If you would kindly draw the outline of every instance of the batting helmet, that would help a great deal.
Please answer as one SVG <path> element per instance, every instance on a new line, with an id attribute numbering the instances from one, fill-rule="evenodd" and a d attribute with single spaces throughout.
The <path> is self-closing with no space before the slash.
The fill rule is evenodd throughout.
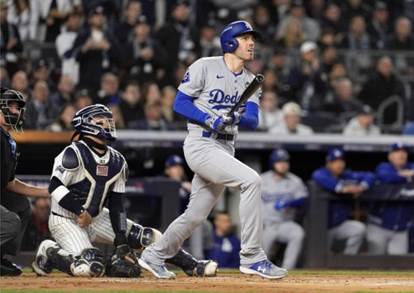
<path id="1" fill-rule="evenodd" d="M 72 124 L 75 129 L 78 133 L 95 136 L 102 139 L 109 141 L 114 141 L 116 138 L 116 133 L 115 124 L 113 119 L 113 115 L 109 108 L 104 105 L 100 104 L 95 104 L 83 108 L 77 112 L 72 120 Z M 95 117 L 103 117 L 107 118 L 108 125 L 100 125 L 94 122 Z"/>
<path id="2" fill-rule="evenodd" d="M 271 154 L 269 158 L 269 168 L 272 169 L 273 169 L 273 167 L 274 163 L 282 161 L 288 162 L 290 160 L 290 156 L 288 152 L 286 150 L 282 149 L 275 149 Z"/>
<path id="3" fill-rule="evenodd" d="M 20 129 L 23 124 L 24 116 L 25 105 L 26 103 L 25 99 L 21 93 L 17 91 L 5 88 L 1 88 L 0 93 L 0 109 L 4 117 L 5 123 L 6 125 L 10 126 L 15 130 Z M 17 108 L 12 110 L 13 103 Z"/>
<path id="4" fill-rule="evenodd" d="M 220 38 L 221 45 L 223 52 L 228 53 L 234 52 L 238 46 L 238 42 L 236 38 L 238 36 L 249 33 L 253 35 L 255 38 L 259 38 L 261 36 L 258 32 L 253 30 L 252 26 L 246 21 L 234 21 L 226 26 L 221 33 Z"/>

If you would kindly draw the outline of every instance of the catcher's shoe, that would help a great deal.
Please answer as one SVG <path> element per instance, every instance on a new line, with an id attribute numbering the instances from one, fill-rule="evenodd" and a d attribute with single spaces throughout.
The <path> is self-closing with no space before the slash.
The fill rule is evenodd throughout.
<path id="1" fill-rule="evenodd" d="M 249 274 L 258 275 L 264 278 L 273 279 L 280 279 L 286 276 L 287 276 L 288 272 L 286 269 L 278 267 L 268 260 L 262 260 L 264 261 L 257 262 L 251 265 L 247 266 L 240 266 L 240 271 L 245 274 Z"/>
<path id="2" fill-rule="evenodd" d="M 51 240 L 44 240 L 40 245 L 38 249 L 36 254 L 35 259 L 32 264 L 33 271 L 39 276 L 45 276 L 51 272 L 53 268 L 52 269 L 52 265 L 48 259 L 48 252 L 50 253 L 52 249 L 59 249 L 59 247 L 57 243 Z"/>
<path id="3" fill-rule="evenodd" d="M 203 277 L 211 277 L 216 276 L 218 265 L 218 263 L 214 261 L 210 260 L 200 260 L 202 261 L 198 261 L 196 267 L 192 270 L 186 270 L 185 272 L 188 276 Z"/>
<path id="4" fill-rule="evenodd" d="M 175 273 L 168 271 L 165 265 L 158 265 L 154 264 L 147 260 L 145 260 L 141 257 L 138 261 L 138 264 L 144 269 L 152 273 L 156 278 L 161 279 L 173 279 L 176 277 Z"/>

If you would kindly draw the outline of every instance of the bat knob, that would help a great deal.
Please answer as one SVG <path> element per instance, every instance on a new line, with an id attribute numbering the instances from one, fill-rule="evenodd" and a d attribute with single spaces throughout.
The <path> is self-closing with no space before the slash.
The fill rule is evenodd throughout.
<path id="1" fill-rule="evenodd" d="M 257 82 L 262 83 L 263 83 L 264 79 L 264 76 L 261 74 L 257 74 L 256 77 Z"/>

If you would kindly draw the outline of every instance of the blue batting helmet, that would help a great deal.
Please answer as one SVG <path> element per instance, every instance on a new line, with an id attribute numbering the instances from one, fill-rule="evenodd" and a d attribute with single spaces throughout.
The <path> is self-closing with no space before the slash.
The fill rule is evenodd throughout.
<path id="1" fill-rule="evenodd" d="M 269 157 L 269 168 L 272 169 L 273 169 L 273 167 L 274 163 L 282 161 L 288 162 L 290 160 L 290 156 L 288 152 L 286 150 L 282 149 L 275 149 L 271 154 Z"/>
<path id="2" fill-rule="evenodd" d="M 236 39 L 237 36 L 248 33 L 252 34 L 256 38 L 260 37 L 260 34 L 256 31 L 254 31 L 251 25 L 246 21 L 234 21 L 226 26 L 221 33 L 220 38 L 221 45 L 223 52 L 228 53 L 234 52 L 238 46 L 238 42 Z"/>
<path id="3" fill-rule="evenodd" d="M 114 141 L 116 138 L 116 133 L 115 124 L 113 119 L 113 115 L 110 109 L 104 105 L 100 104 L 95 104 L 83 108 L 77 112 L 72 120 L 72 124 L 76 131 L 82 134 L 95 136 L 102 139 L 109 141 Z M 99 123 L 95 123 L 93 119 L 97 117 L 103 117 L 107 118 L 108 125 L 99 125 Z"/>

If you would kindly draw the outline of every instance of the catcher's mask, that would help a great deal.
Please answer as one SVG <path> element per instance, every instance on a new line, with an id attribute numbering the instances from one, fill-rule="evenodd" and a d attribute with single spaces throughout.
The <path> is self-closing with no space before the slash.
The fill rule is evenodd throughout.
<path id="1" fill-rule="evenodd" d="M 83 108 L 77 112 L 72 120 L 72 124 L 75 129 L 78 133 L 86 135 L 91 135 L 103 139 L 107 141 L 116 141 L 116 132 L 115 125 L 112 112 L 109 108 L 104 105 L 100 104 L 95 104 Z"/>
<path id="2" fill-rule="evenodd" d="M 1 112 L 4 117 L 5 125 L 10 126 L 14 130 L 18 131 L 22 129 L 24 118 L 25 106 L 26 102 L 21 92 L 15 91 L 16 90 L 2 88 L 0 92 L 0 106 Z"/>

